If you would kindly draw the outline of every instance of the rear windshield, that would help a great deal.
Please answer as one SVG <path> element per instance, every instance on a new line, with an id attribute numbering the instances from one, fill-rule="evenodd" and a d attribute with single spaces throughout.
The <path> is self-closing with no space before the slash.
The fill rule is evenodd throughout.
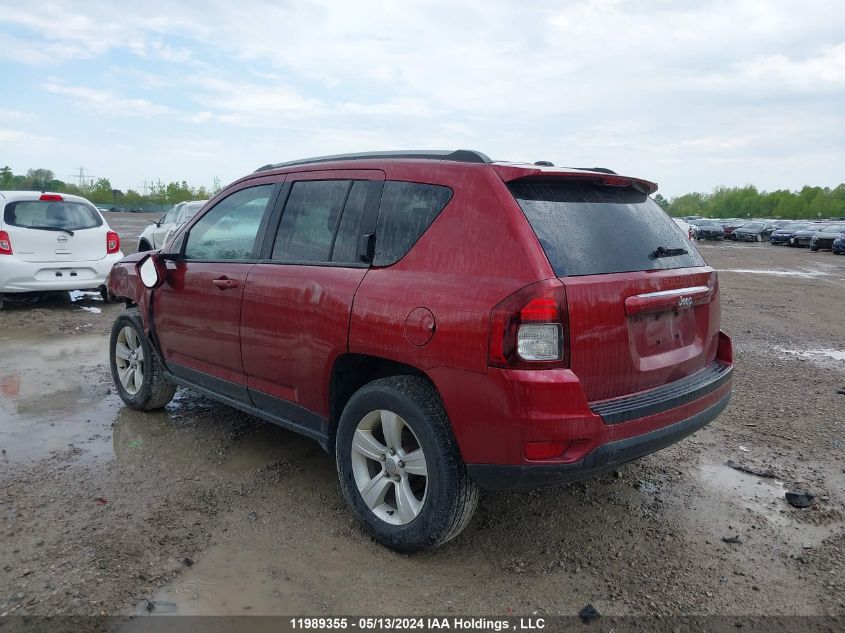
<path id="1" fill-rule="evenodd" d="M 89 229 L 101 226 L 103 221 L 97 211 L 92 207 L 84 203 L 67 201 L 20 201 L 7 204 L 4 213 L 4 222 L 9 225 L 25 228 L 47 228 L 71 230 Z"/>
<path id="2" fill-rule="evenodd" d="M 632 187 L 609 187 L 587 182 L 514 181 L 508 185 L 535 232 L 557 276 L 571 276 L 704 266 L 705 262 L 688 239 L 683 229 L 677 226 L 651 198 Z"/>

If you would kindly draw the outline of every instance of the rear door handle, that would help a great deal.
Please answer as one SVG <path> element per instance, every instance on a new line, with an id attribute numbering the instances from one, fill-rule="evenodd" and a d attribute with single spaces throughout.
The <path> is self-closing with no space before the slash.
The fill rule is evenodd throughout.
<path id="1" fill-rule="evenodd" d="M 216 287 L 222 291 L 231 288 L 236 288 L 239 284 L 237 280 L 229 279 L 224 276 L 213 280 L 212 282 Z"/>

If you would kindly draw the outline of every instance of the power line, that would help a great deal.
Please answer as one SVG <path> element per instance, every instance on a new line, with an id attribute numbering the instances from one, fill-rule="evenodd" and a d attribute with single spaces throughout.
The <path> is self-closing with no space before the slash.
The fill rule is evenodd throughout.
<path id="1" fill-rule="evenodd" d="M 89 174 L 86 175 L 84 166 L 80 166 L 78 169 L 78 173 L 69 175 L 68 178 L 73 178 L 77 179 L 79 188 L 83 188 L 87 186 L 92 182 L 95 177 Z"/>

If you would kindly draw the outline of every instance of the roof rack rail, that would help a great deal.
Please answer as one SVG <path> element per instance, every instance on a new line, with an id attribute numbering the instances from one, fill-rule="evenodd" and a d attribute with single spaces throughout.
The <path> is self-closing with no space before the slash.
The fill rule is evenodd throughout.
<path id="1" fill-rule="evenodd" d="M 417 159 L 440 160 L 468 163 L 487 164 L 492 163 L 491 159 L 481 152 L 474 150 L 462 150 L 430 150 L 408 151 L 379 151 L 375 152 L 342 154 L 323 156 L 265 165 L 257 169 L 256 172 L 266 171 L 279 168 L 326 162 L 377 159 Z"/>

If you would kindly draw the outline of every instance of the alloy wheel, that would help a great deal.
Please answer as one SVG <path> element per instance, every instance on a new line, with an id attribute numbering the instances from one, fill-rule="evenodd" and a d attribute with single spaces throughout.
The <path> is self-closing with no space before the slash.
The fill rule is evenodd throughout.
<path id="1" fill-rule="evenodd" d="M 144 378 L 144 354 L 139 335 L 132 327 L 126 326 L 119 331 L 115 344 L 115 361 L 118 377 L 124 390 L 131 395 L 136 395 L 142 387 Z"/>
<path id="2" fill-rule="evenodd" d="M 357 425 L 352 441 L 351 460 L 355 482 L 364 502 L 379 519 L 394 525 L 404 525 L 414 520 L 420 513 L 425 503 L 428 485 L 428 472 L 425 455 L 416 434 L 406 420 L 392 411 L 376 410 L 365 415 Z"/>

